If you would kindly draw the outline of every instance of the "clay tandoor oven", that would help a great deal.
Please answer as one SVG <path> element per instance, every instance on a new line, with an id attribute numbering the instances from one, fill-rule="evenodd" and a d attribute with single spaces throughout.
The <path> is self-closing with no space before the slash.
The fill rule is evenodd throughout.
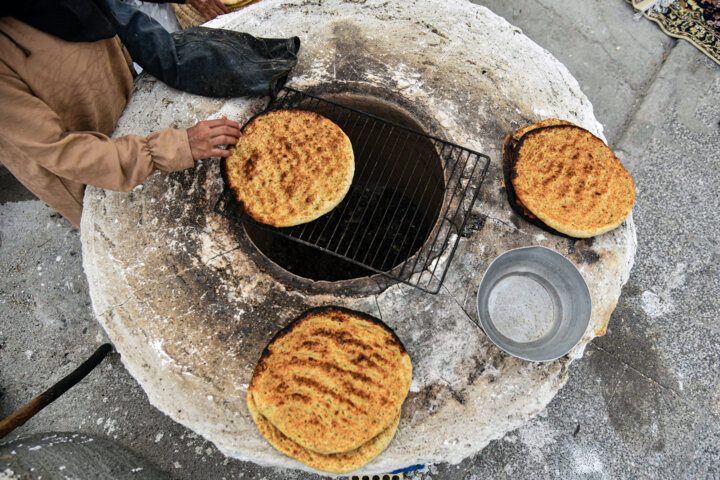
<path id="1" fill-rule="evenodd" d="M 568 364 L 582 355 L 587 342 L 604 332 L 633 262 L 636 244 L 632 215 L 616 231 L 585 241 L 554 237 L 517 218 L 507 203 L 501 179 L 501 146 L 506 133 L 543 118 L 558 117 L 572 121 L 602 138 L 602 128 L 593 115 L 591 105 L 565 67 L 509 23 L 481 7 L 462 1 L 373 2 L 329 1 L 314 3 L 265 0 L 242 11 L 219 18 L 209 25 L 269 37 L 300 36 L 302 47 L 288 86 L 345 104 L 489 156 L 485 180 L 482 167 L 462 178 L 460 186 L 480 189 L 474 206 L 467 197 L 457 206 L 462 218 L 450 216 L 448 242 L 458 241 L 452 262 L 448 248 L 426 255 L 428 269 L 448 271 L 436 295 L 358 267 L 316 257 L 311 268 L 296 258 L 306 255 L 258 228 L 246 227 L 215 211 L 224 189 L 218 160 L 199 161 L 195 169 L 171 174 L 157 173 L 130 193 L 114 193 L 90 187 L 86 191 L 81 233 L 84 259 L 94 310 L 129 369 L 157 408 L 215 443 L 225 455 L 266 465 L 303 469 L 307 467 L 275 451 L 259 434 L 245 406 L 246 388 L 263 348 L 278 330 L 308 308 L 333 304 L 365 312 L 382 319 L 399 335 L 413 360 L 414 379 L 394 442 L 361 473 L 381 473 L 416 464 L 460 461 L 540 412 L 567 380 Z M 593 315 L 583 341 L 572 353 L 556 361 L 538 364 L 515 359 L 498 350 L 476 326 L 475 293 L 488 263 L 507 249 L 540 244 L 567 256 L 580 270 L 592 293 Z M 201 120 L 224 115 L 243 123 L 266 107 L 268 99 L 208 99 L 178 92 L 145 75 L 137 81 L 135 91 L 114 135 L 147 134 L 162 128 L 186 128 Z M 415 226 L 418 239 L 378 268 L 395 270 L 423 255 L 422 248 L 440 227 L 449 196 L 448 174 L 434 148 L 427 147 L 425 178 L 443 194 L 405 195 L 398 208 L 422 212 L 426 218 Z M 408 279 L 421 277 L 421 272 L 413 270 Z"/>

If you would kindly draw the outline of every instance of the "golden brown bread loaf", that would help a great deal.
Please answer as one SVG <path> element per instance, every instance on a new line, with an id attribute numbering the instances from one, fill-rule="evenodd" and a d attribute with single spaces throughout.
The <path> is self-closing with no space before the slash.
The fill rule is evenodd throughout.
<path id="1" fill-rule="evenodd" d="M 339 307 L 325 307 L 309 310 L 276 335 L 264 352 L 255 370 L 248 389 L 248 403 L 285 436 L 308 450 L 325 455 L 355 450 L 379 435 L 394 423 L 409 390 L 412 377 L 411 361 L 401 342 L 384 323 L 368 315 Z"/>
<path id="2" fill-rule="evenodd" d="M 312 468 L 336 474 L 347 473 L 356 470 L 371 461 L 389 445 L 396 432 L 400 417 L 399 411 L 389 427 L 379 434 L 357 448 L 346 452 L 330 454 L 321 454 L 303 447 L 286 436 L 270 423 L 257 409 L 252 398 L 248 396 L 248 405 L 251 415 L 263 437 L 274 447 L 284 454 L 299 461 Z"/>
<path id="3" fill-rule="evenodd" d="M 635 197 L 635 187 L 632 177 L 613 153 L 601 140 L 582 128 L 570 125 L 558 125 L 531 129 L 525 133 L 514 148 L 511 169 L 511 182 L 518 200 L 543 223 L 560 232 L 576 238 L 586 238 L 602 234 L 619 226 L 632 210 Z"/>
<path id="4" fill-rule="evenodd" d="M 519 214 L 532 223 L 538 226 L 546 227 L 536 216 L 525 207 L 515 194 L 511 181 L 511 165 L 513 156 L 513 152 L 518 142 L 524 134 L 532 130 L 548 126 L 561 125 L 573 125 L 572 123 L 561 119 L 553 118 L 548 118 L 534 124 L 532 124 L 517 130 L 511 134 L 507 134 L 503 147 L 503 163 L 504 181 L 509 201 Z M 558 233 L 553 231 L 552 233 Z"/>
<path id="5" fill-rule="evenodd" d="M 514 141 L 513 146 L 514 148 L 518 141 L 519 142 L 523 135 L 524 135 L 530 131 L 536 129 L 550 126 L 563 125 L 575 125 L 568 121 L 560 119 L 554 118 L 548 118 L 525 127 L 519 129 L 512 133 L 512 137 Z"/>
<path id="6" fill-rule="evenodd" d="M 350 141 L 343 131 L 330 120 L 313 112 L 298 110 L 276 110 L 260 115 L 246 125 L 232 155 L 225 160 L 225 171 L 229 185 L 237 201 L 242 204 L 248 215 L 259 222 L 277 227 L 287 227 L 309 222 L 329 212 L 341 202 L 350 188 L 354 173 L 354 155 Z"/>

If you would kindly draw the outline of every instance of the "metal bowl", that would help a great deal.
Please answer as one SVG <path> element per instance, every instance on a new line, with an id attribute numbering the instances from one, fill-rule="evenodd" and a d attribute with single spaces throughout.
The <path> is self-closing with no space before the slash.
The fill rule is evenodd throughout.
<path id="1" fill-rule="evenodd" d="M 547 361 L 556 359 L 568 353 L 582 338 L 589 324 L 591 312 L 591 298 L 589 289 L 581 274 L 572 262 L 554 250 L 539 246 L 530 246 L 507 251 L 495 259 L 484 274 L 477 293 L 477 308 L 481 326 L 485 333 L 499 348 L 512 355 L 530 361 Z"/>

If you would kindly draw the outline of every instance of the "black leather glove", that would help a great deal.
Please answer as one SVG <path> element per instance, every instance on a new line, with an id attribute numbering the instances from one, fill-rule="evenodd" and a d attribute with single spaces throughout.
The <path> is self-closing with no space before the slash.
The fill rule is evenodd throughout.
<path id="1" fill-rule="evenodd" d="M 202 27 L 194 27 L 170 34 L 156 21 L 131 5 L 117 0 L 105 0 L 106 14 L 134 61 L 149 73 L 170 86 L 183 91 L 211 97 L 228 97 L 252 95 L 262 96 L 275 95 L 284 84 L 290 71 L 296 63 L 300 42 L 299 38 L 275 39 L 258 38 L 245 33 Z"/>

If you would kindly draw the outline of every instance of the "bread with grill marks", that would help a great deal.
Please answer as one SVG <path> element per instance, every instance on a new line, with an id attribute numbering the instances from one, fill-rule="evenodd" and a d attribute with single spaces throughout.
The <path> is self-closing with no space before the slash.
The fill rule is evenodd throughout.
<path id="1" fill-rule="evenodd" d="M 412 366 L 408 353 L 393 331 L 379 320 L 363 313 L 332 306 L 309 310 L 278 333 L 265 350 L 254 372 L 248 390 L 248 401 L 253 403 L 261 415 L 284 435 L 304 448 L 320 454 L 333 454 L 354 450 L 377 436 L 393 423 L 409 390 L 412 378 Z"/>
<path id="2" fill-rule="evenodd" d="M 511 172 L 512 182 L 515 193 L 522 204 L 545 224 L 561 233 L 577 238 L 587 238 L 605 233 L 618 227 L 631 212 L 635 198 L 635 184 L 629 173 L 607 145 L 588 131 L 576 126 L 559 125 L 533 129 L 524 134 L 514 149 Z"/>
<path id="3" fill-rule="evenodd" d="M 513 156 L 513 152 L 519 141 L 525 133 L 538 128 L 557 125 L 574 125 L 570 122 L 565 120 L 554 118 L 548 118 L 517 130 L 512 133 L 507 135 L 503 147 L 503 166 L 504 182 L 509 201 L 511 205 L 520 215 L 530 222 L 536 225 L 545 228 L 549 228 L 538 220 L 536 216 L 525 207 L 520 199 L 515 194 L 511 180 L 511 165 Z M 553 230 L 552 233 L 558 233 Z"/>
<path id="4" fill-rule="evenodd" d="M 259 222 L 277 227 L 288 227 L 312 221 L 329 212 L 343 200 L 352 183 L 355 167 L 352 145 L 346 134 L 332 121 L 313 112 L 300 110 L 276 110 L 259 115 L 245 126 L 231 156 L 225 159 L 224 164 L 227 180 L 236 200 L 242 205 L 248 215 Z"/>
<path id="5" fill-rule="evenodd" d="M 303 447 L 289 438 L 280 431 L 259 412 L 250 395 L 248 401 L 248 407 L 251 415 L 263 437 L 275 448 L 284 454 L 303 463 L 312 468 L 335 474 L 343 474 L 356 470 L 371 461 L 389 445 L 395 434 L 401 416 L 399 410 L 389 426 L 375 437 L 364 443 L 357 448 L 346 452 L 330 454 L 321 454 Z"/>

